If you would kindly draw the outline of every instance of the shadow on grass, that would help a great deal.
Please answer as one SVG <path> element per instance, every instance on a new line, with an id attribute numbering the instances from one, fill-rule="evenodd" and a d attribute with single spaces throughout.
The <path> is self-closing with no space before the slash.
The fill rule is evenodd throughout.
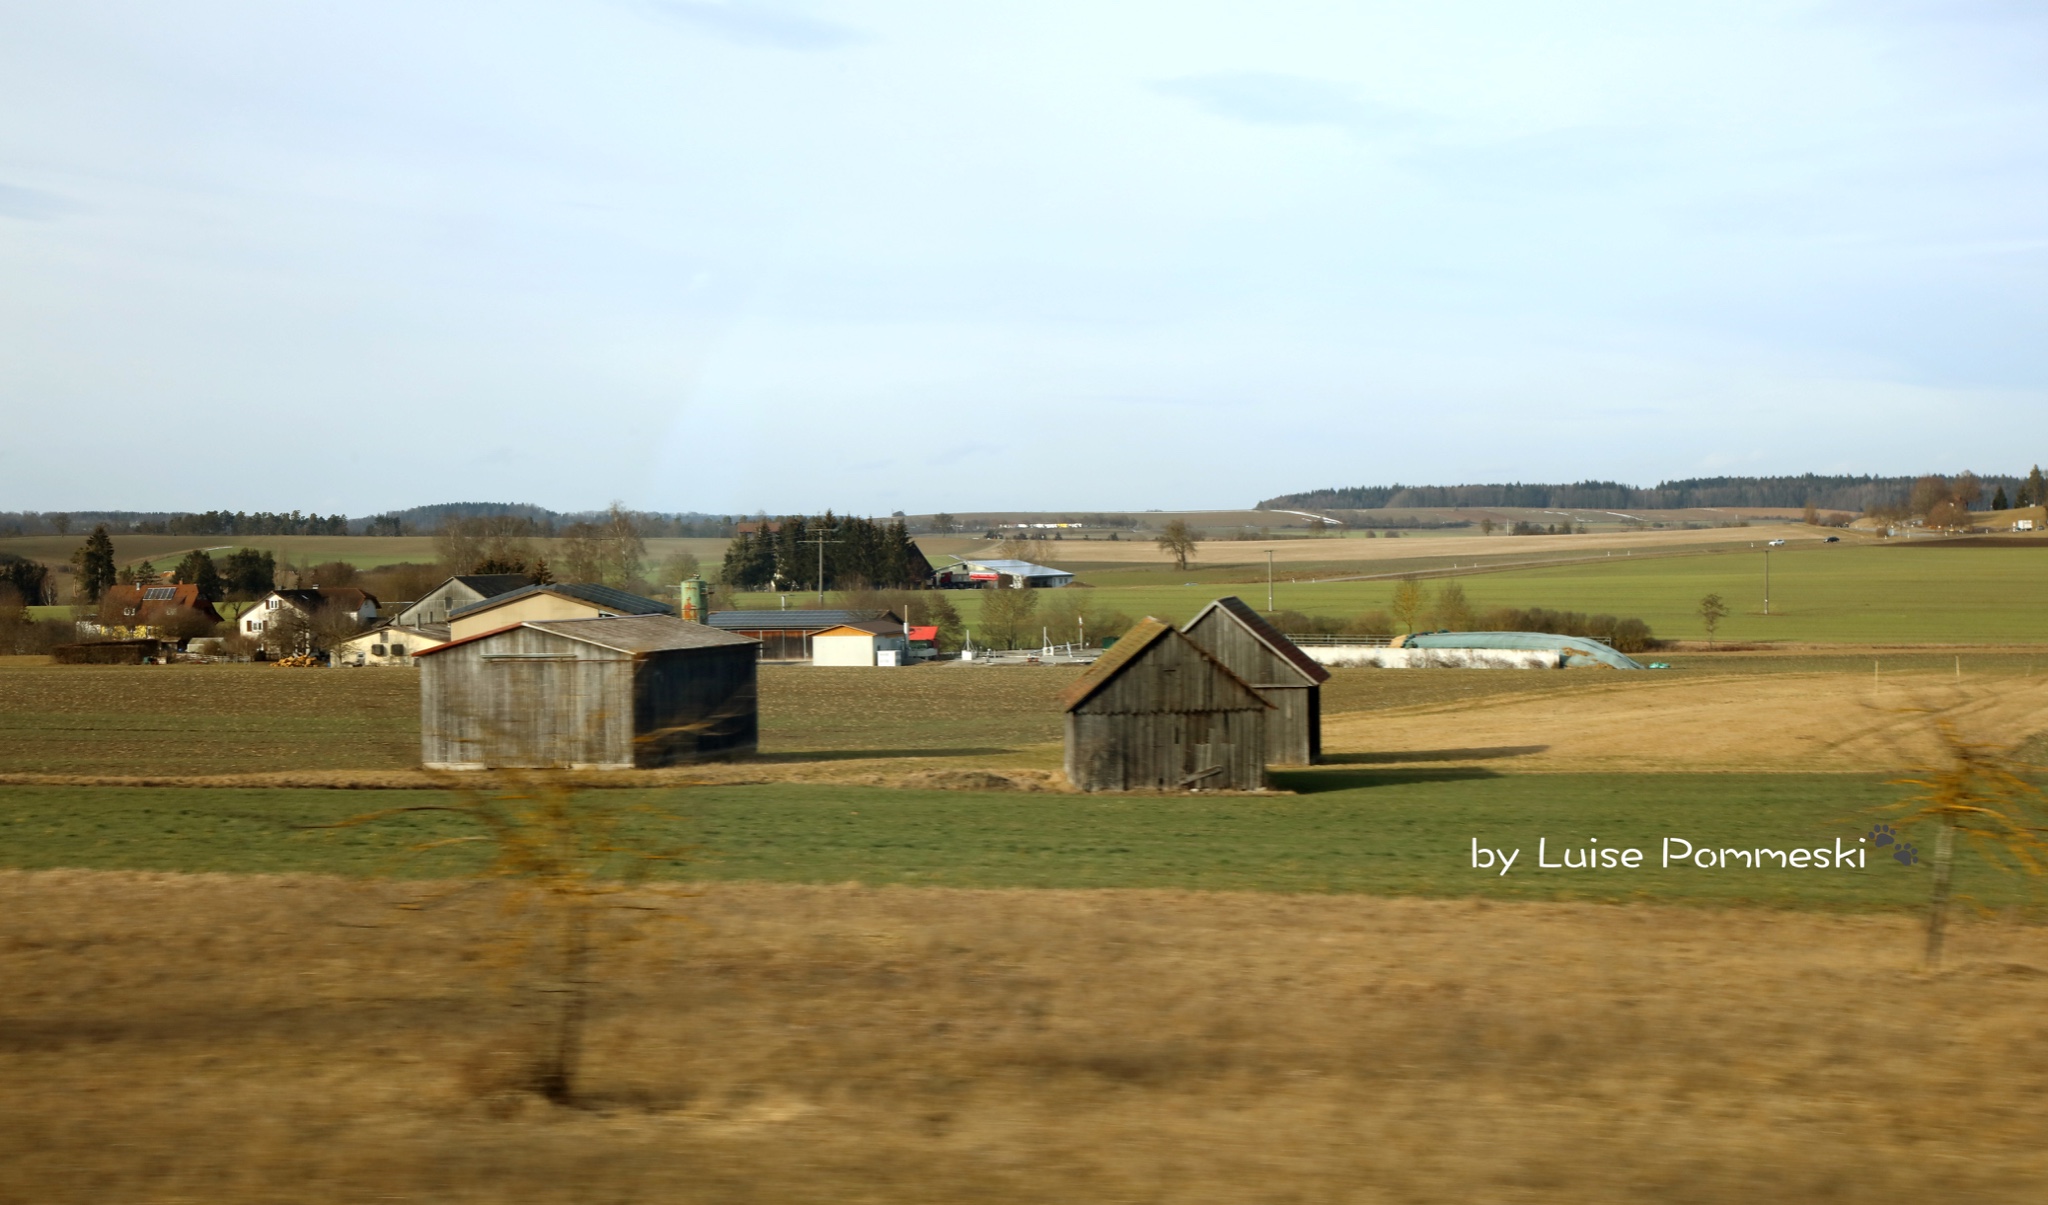
<path id="1" fill-rule="evenodd" d="M 1414 784 L 1497 779 L 1506 776 L 1496 771 L 1481 767 L 1367 770 L 1302 769 L 1273 771 L 1270 775 L 1273 786 L 1300 794 L 1308 794 Z"/>
<path id="2" fill-rule="evenodd" d="M 1548 745 L 1485 747 L 1336 754 L 1325 754 L 1323 763 L 1333 765 L 1388 765 L 1423 762 L 1495 760 L 1533 755 L 1548 750 Z"/>
<path id="3" fill-rule="evenodd" d="M 756 763 L 774 764 L 780 763 L 902 758 L 939 758 L 973 756 L 987 756 L 1011 753 L 1012 749 L 1000 747 L 959 747 L 955 748 L 888 749 L 853 749 L 762 753 L 750 760 Z"/>

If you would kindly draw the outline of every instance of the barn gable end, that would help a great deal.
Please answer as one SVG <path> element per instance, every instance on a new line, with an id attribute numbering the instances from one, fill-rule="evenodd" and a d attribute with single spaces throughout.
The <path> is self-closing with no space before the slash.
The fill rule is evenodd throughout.
<path id="1" fill-rule="evenodd" d="M 1264 722 L 1271 705 L 1260 693 L 1170 625 L 1149 617 L 1125 636 L 1065 691 L 1067 775 L 1080 790 L 1261 789 L 1264 785 Z"/>
<path id="2" fill-rule="evenodd" d="M 1266 722 L 1267 761 L 1271 764 L 1311 764 L 1320 761 L 1320 685 L 1329 678 L 1329 671 L 1309 657 L 1255 611 L 1234 596 L 1214 601 L 1183 628 L 1186 635 L 1270 700 L 1276 708 Z"/>

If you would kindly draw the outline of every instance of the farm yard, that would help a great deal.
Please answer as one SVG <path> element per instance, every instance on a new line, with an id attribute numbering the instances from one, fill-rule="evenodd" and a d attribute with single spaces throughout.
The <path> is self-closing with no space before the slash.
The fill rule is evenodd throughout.
<path id="1" fill-rule="evenodd" d="M 317 1183 L 334 1199 L 1587 1201 L 2034 1200 L 2048 1187 L 2035 1065 L 2048 980 L 2041 879 L 1959 859 L 1951 950 L 1939 973 L 1919 969 L 1929 869 L 1885 857 L 1839 872 L 1656 865 L 1669 837 L 1706 849 L 1856 847 L 1908 792 L 1892 780 L 1938 757 L 1934 718 L 2048 761 L 2048 659 L 2031 640 L 2042 571 L 2024 549 L 1845 545 L 1773 552 L 1773 616 L 1735 610 L 1712 651 L 1696 639 L 1656 654 L 1669 672 L 1337 669 L 1321 693 L 1324 765 L 1275 770 L 1269 793 L 1082 795 L 1060 789 L 1062 694 L 1076 666 L 760 667 L 759 756 L 738 762 L 504 779 L 613 818 L 626 845 L 674 851 L 638 886 L 604 898 L 578 1098 L 565 1109 L 522 1089 L 539 1007 L 518 953 L 533 938 L 459 812 L 502 780 L 421 772 L 418 670 L 288 670 L 265 665 L 73 666 L 0 658 L 0 979 L 17 986 L 0 1000 L 0 1200 L 275 1200 L 277 1185 Z M 1689 605 L 1755 559 L 1743 545 L 1666 544 L 1667 553 L 1461 572 L 1472 601 L 1618 611 L 1684 637 Z M 1238 585 L 1164 583 L 1155 562 L 1079 564 L 1090 605 L 1180 619 L 1225 589 L 1255 599 L 1263 560 L 1203 569 Z M 1351 582 L 1279 582 L 1279 605 L 1331 616 L 1387 606 L 1386 568 L 1430 572 L 1429 555 L 1351 563 Z M 1558 866 L 1559 849 L 1594 844 L 1649 853 L 1635 871 Z M 1511 872 L 1474 864 L 1480 847 L 1520 852 Z"/>

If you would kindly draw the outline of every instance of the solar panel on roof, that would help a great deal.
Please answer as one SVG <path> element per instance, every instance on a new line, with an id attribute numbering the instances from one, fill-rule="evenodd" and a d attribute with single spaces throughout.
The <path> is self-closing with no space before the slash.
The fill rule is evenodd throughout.
<path id="1" fill-rule="evenodd" d="M 145 590 L 144 601 L 169 600 L 175 598 L 175 589 L 171 587 L 156 587 Z"/>

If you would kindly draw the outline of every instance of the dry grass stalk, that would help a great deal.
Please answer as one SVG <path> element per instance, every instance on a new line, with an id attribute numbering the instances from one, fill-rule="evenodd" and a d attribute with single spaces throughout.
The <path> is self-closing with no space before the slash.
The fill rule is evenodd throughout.
<path id="1" fill-rule="evenodd" d="M 449 796 L 442 802 L 382 809 L 316 828 L 353 828 L 417 814 L 449 814 L 481 831 L 419 841 L 409 851 L 418 854 L 469 844 L 486 845 L 491 856 L 476 878 L 504 885 L 503 910 L 512 921 L 523 963 L 533 970 L 528 989 L 544 1002 L 543 1035 L 525 1079 L 533 1090 L 556 1104 L 573 1104 L 592 992 L 593 945 L 601 910 L 642 907 L 629 901 L 655 864 L 679 861 L 686 851 L 678 847 L 655 847 L 633 839 L 627 829 L 633 819 L 653 812 L 647 805 L 620 805 L 607 793 L 578 793 L 549 775 L 500 770 L 480 784 L 468 775 L 438 775 Z"/>
<path id="2" fill-rule="evenodd" d="M 2024 774 L 2033 768 L 2017 760 L 2009 747 L 1964 738 L 1952 718 L 1936 717 L 1933 727 L 1945 758 L 1942 763 L 1913 776 L 1892 780 L 1894 785 L 1917 787 L 1920 793 L 1881 811 L 1901 813 L 1898 824 L 1903 830 L 1927 823 L 1937 825 L 1924 960 L 1928 970 L 1940 967 L 1950 901 L 1956 833 L 1961 832 L 1990 864 L 2006 870 L 2040 876 L 2048 859 L 2048 845 L 2035 813 L 2043 798 L 2041 789 Z"/>

